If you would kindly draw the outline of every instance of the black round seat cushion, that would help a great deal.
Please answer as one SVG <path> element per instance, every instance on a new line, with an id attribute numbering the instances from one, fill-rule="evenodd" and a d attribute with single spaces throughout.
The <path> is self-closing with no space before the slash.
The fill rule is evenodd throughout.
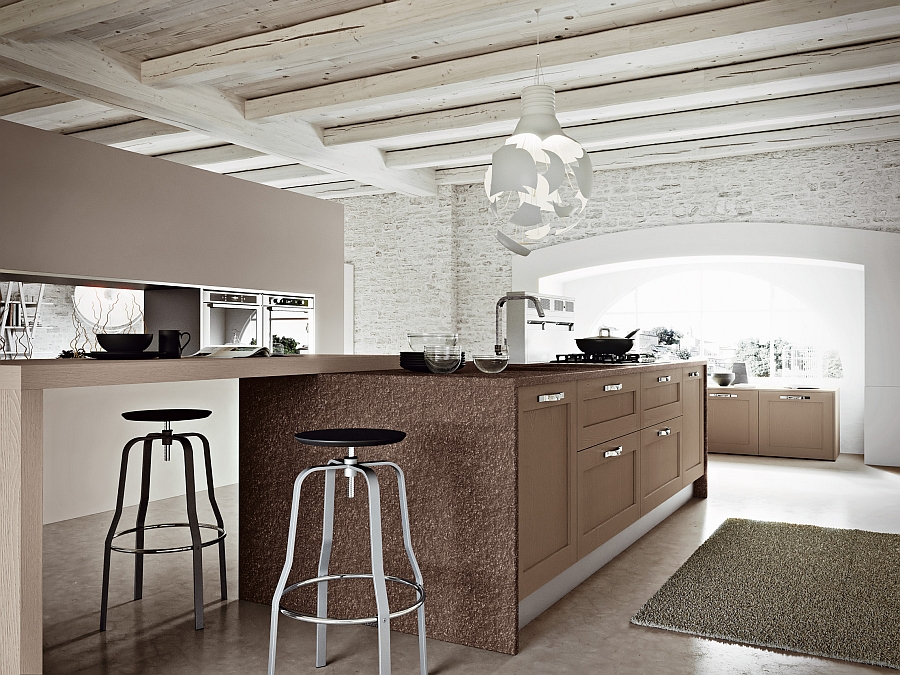
<path id="1" fill-rule="evenodd" d="M 131 411 L 122 413 L 123 418 L 130 421 L 151 422 L 168 422 L 194 420 L 206 418 L 212 414 L 212 411 L 200 409 L 156 409 L 154 410 L 145 410 Z"/>
<path id="2" fill-rule="evenodd" d="M 355 447 L 385 445 L 398 443 L 406 437 L 406 432 L 387 429 L 353 428 L 329 429 L 307 431 L 295 434 L 295 439 L 302 443 L 310 445 L 340 447 Z"/>

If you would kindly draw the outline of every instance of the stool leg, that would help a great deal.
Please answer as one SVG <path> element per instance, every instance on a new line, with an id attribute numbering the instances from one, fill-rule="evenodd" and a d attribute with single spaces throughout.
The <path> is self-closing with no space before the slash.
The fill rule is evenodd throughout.
<path id="1" fill-rule="evenodd" d="M 376 599 L 378 626 L 379 660 L 379 675 L 390 675 L 391 671 L 390 646 L 390 612 L 386 586 L 383 561 L 381 515 L 380 490 L 377 476 L 371 468 L 359 465 L 353 469 L 359 471 L 366 477 L 369 505 L 369 517 L 373 582 Z"/>
<path id="2" fill-rule="evenodd" d="M 141 481 L 141 493 L 136 520 L 135 549 L 144 549 L 145 537 L 144 529 L 148 507 L 151 470 L 152 446 L 152 439 L 148 438 L 144 442 Z M 136 552 L 135 557 L 134 586 L 134 600 L 140 600 L 142 596 L 143 570 L 144 555 Z"/>
<path id="3" fill-rule="evenodd" d="M 181 444 L 184 451 L 187 513 L 192 541 L 192 547 L 194 582 L 194 600 L 195 630 L 204 629 L 203 602 L 202 542 L 196 508 L 196 499 L 193 454 L 193 449 L 190 440 L 179 434 L 173 434 L 173 439 L 177 439 Z"/>
<path id="4" fill-rule="evenodd" d="M 405 549 L 413 571 L 415 581 L 424 589 L 424 580 L 413 551 L 410 532 L 405 475 L 399 466 L 391 462 L 384 463 L 384 465 L 390 466 L 395 472 L 397 478 L 403 538 Z M 420 675 L 427 675 L 427 661 L 424 603 L 418 609 L 418 630 L 420 657 Z"/>
<path id="5" fill-rule="evenodd" d="M 318 571 L 318 577 L 326 576 L 328 573 L 333 537 L 334 504 L 335 492 L 335 470 L 325 472 L 325 484 L 323 518 L 323 532 Z M 326 632 L 327 626 L 323 624 L 317 624 L 316 659 L 316 667 L 324 667 L 326 663 Z M 317 617 L 327 617 L 327 593 L 328 581 L 322 581 L 317 584 Z"/>
<path id="6" fill-rule="evenodd" d="M 275 666 L 277 639 L 277 633 L 280 602 L 290 574 L 295 552 L 296 534 L 299 512 L 299 503 L 301 487 L 306 477 L 315 471 L 328 470 L 324 467 L 310 467 L 302 471 L 297 477 L 294 484 L 285 563 L 273 596 L 271 611 L 270 636 L 269 646 L 268 667 L 267 671 L 268 675 L 275 675 Z"/>
<path id="7" fill-rule="evenodd" d="M 189 437 L 196 437 L 200 439 L 203 445 L 207 480 L 209 500 L 216 520 L 217 526 L 224 529 L 224 522 L 215 497 L 210 447 L 208 439 L 204 435 L 197 433 L 183 434 Z M 218 543 L 220 570 L 221 600 L 227 600 L 227 582 L 226 569 L 225 546 L 224 537 Z"/>
<path id="8" fill-rule="evenodd" d="M 109 580 L 111 557 L 111 545 L 122 514 L 129 454 L 133 446 L 142 441 L 146 440 L 143 436 L 131 440 L 124 446 L 122 456 L 116 505 L 112 521 L 105 541 L 101 599 L 100 631 L 106 631 L 108 608 Z"/>

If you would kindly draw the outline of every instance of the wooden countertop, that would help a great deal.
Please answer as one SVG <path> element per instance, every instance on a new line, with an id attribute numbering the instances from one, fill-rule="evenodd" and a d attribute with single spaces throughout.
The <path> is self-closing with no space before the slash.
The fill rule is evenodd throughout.
<path id="1" fill-rule="evenodd" d="M 0 361 L 0 389 L 34 390 L 109 385 L 284 376 L 329 373 L 345 373 L 375 370 L 386 371 L 399 368 L 398 355 L 354 355 L 316 354 L 285 357 L 216 359 L 200 358 L 138 360 L 53 359 Z"/>

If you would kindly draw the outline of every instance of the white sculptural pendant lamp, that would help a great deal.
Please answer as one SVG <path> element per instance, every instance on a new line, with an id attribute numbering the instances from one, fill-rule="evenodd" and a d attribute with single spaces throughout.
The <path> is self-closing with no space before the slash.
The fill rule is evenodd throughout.
<path id="1" fill-rule="evenodd" d="M 492 163 L 485 174 L 485 188 L 493 216 L 505 221 L 496 234 L 498 240 L 511 251 L 524 256 L 531 252 L 527 245 L 537 243 L 550 234 L 562 234 L 577 225 L 591 195 L 592 185 L 592 169 L 589 156 L 582 146 L 564 133 L 555 115 L 555 90 L 549 85 L 537 83 L 525 88 L 522 93 L 522 115 L 511 137 L 492 156 Z M 542 79 L 539 54 L 534 78 L 536 83 Z"/>

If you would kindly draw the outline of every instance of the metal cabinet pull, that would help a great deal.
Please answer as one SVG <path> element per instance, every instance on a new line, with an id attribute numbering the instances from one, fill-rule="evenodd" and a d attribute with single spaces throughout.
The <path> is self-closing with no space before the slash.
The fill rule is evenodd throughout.
<path id="1" fill-rule="evenodd" d="M 565 396 L 564 392 L 559 392 L 559 393 L 540 395 L 537 398 L 538 402 L 553 402 L 563 400 Z"/>
<path id="2" fill-rule="evenodd" d="M 660 436 L 667 436 L 671 435 L 671 428 L 666 428 L 661 430 L 657 431 L 657 435 Z"/>
<path id="3" fill-rule="evenodd" d="M 604 458 L 614 457 L 622 455 L 624 450 L 623 446 L 618 446 L 616 449 L 610 450 L 604 452 Z"/>
<path id="4" fill-rule="evenodd" d="M 783 395 L 779 397 L 782 400 L 810 400 L 811 396 L 791 395 Z"/>
<path id="5" fill-rule="evenodd" d="M 714 393 L 713 393 L 708 395 L 711 397 L 736 398 L 739 396 L 736 394 Z"/>
<path id="6" fill-rule="evenodd" d="M 700 372 L 698 371 L 693 371 L 688 373 L 688 377 L 698 377 L 700 376 Z"/>
<path id="7" fill-rule="evenodd" d="M 612 384 L 608 385 L 605 385 L 603 389 L 605 392 L 610 391 L 618 391 L 623 389 L 623 384 Z"/>
<path id="8" fill-rule="evenodd" d="M 658 377 L 658 382 L 662 383 L 663 382 L 667 382 L 671 381 L 671 376 L 666 376 L 662 377 Z"/>

